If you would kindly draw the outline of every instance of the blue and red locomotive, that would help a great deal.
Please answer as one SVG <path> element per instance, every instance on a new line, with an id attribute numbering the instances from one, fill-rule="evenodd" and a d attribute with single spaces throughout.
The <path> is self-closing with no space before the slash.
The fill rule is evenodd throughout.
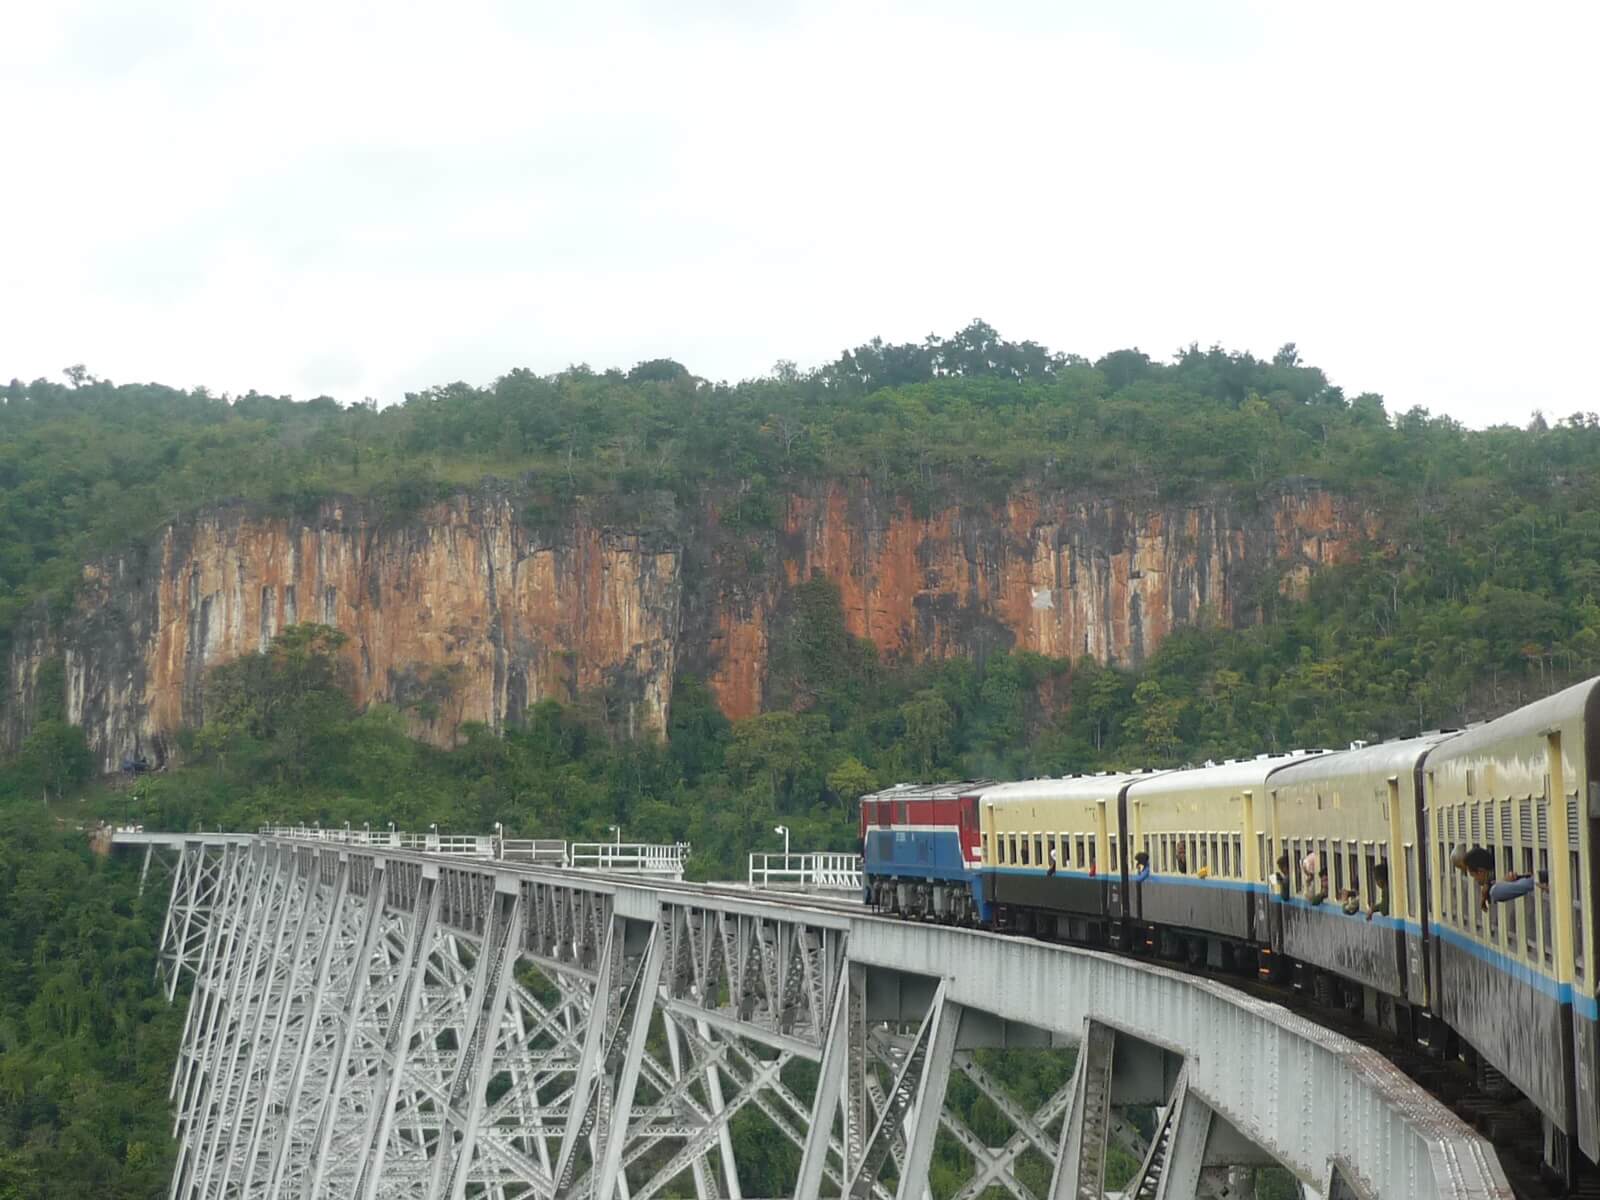
<path id="1" fill-rule="evenodd" d="M 977 796 L 992 780 L 967 780 L 925 785 L 902 784 L 861 798 L 860 819 L 865 899 L 875 907 L 911 916 L 963 923 L 988 923 L 989 914 L 982 884 L 982 859 Z"/>

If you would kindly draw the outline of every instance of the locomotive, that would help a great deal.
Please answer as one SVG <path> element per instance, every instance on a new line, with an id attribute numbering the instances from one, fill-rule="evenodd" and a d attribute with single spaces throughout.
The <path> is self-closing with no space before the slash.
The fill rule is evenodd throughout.
<path id="1" fill-rule="evenodd" d="M 1582 1160 L 1600 1162 L 1600 1063 L 1594 917 L 1600 891 L 1595 852 L 1600 812 L 1600 684 L 1597 677 L 1479 726 L 1333 751 L 1301 750 L 1187 768 L 998 783 L 979 780 L 893 787 L 861 798 L 866 903 L 910 919 L 950 922 L 1108 947 L 1284 980 L 1353 1009 L 1396 1036 L 1448 1055 L 1468 1050 L 1538 1108 L 1547 1169 L 1570 1181 Z M 1491 903 L 1490 880 L 1522 876 L 1540 881 L 1517 898 Z"/>

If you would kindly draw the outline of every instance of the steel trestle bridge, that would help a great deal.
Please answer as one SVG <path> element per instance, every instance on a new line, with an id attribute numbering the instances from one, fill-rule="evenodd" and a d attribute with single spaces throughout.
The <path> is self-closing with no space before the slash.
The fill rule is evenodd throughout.
<path id="1" fill-rule="evenodd" d="M 1346 1198 L 1510 1198 L 1492 1147 L 1374 1051 L 1228 986 L 1106 953 L 876 916 L 851 899 L 680 882 L 671 871 L 592 870 L 479 850 L 280 829 L 255 834 L 114 832 L 113 845 L 142 848 L 172 872 L 159 967 L 168 998 L 192 985 L 171 1092 L 178 1146 L 172 1197 L 448 1197 L 744 1200 L 732 1124 L 747 1109 L 791 1149 L 792 1196 L 923 1200 L 938 1136 L 958 1141 L 972 1170 L 956 1195 L 973 1200 L 996 1186 L 1020 1200 L 1036 1195 L 1020 1178 L 1026 1160 L 1052 1200 L 1121 1196 L 1149 1200 L 1236 1196 L 1255 1166 L 1286 1166 L 1309 1195 Z M 1057 1048 L 1077 1046 L 1071 1077 L 1034 1109 L 1019 1103 L 984 1066 L 984 1048 Z M 954 1075 L 977 1088 L 1010 1130 L 996 1145 L 944 1103 Z M 1114 1144 L 1139 1165 L 1122 1193 L 1106 1193 L 1105 1169 Z"/>

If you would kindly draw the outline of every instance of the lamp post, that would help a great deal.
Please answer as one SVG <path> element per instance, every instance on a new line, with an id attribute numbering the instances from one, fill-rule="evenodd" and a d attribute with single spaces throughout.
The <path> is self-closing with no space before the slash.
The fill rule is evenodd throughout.
<path id="1" fill-rule="evenodd" d="M 621 827 L 617 825 L 608 825 L 607 829 L 615 834 L 614 844 L 620 846 Z"/>
<path id="2" fill-rule="evenodd" d="M 344 836 L 343 840 L 348 843 L 350 841 L 351 833 L 351 822 L 347 819 L 344 823 Z"/>
<path id="3" fill-rule="evenodd" d="M 387 823 L 389 838 L 388 844 L 392 846 L 396 844 L 396 826 L 395 822 L 391 821 Z"/>
<path id="4" fill-rule="evenodd" d="M 790 852 L 790 829 L 785 825 L 774 826 L 774 832 L 782 835 L 784 839 L 784 847 L 785 867 L 787 867 L 787 862 Z"/>

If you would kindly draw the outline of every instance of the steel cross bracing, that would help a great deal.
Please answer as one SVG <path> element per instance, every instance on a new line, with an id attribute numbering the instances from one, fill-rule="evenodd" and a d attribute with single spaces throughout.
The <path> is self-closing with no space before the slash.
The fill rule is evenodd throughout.
<path id="1" fill-rule="evenodd" d="M 1017 1198 L 1104 1197 L 1112 1157 L 1137 1168 L 1117 1194 L 1144 1199 L 1225 1195 L 1230 1172 L 1279 1162 L 1317 1195 L 1509 1197 L 1488 1146 L 1371 1052 L 1228 989 L 1127 960 L 1019 939 L 890 921 L 841 902 L 658 881 L 635 882 L 520 864 L 274 837 L 171 835 L 156 851 L 176 858 L 160 963 L 169 996 L 189 985 L 188 1015 L 172 1088 L 178 1152 L 172 1196 L 561 1198 L 746 1197 L 737 1154 L 755 1139 L 791 1143 L 795 1163 L 782 1195 L 923 1199 L 939 1140 L 961 1200 L 998 1188 Z M 1061 1084 L 1023 1105 L 997 1074 L 986 1047 L 1054 1053 Z M 976 1093 L 989 1108 L 982 1137 L 950 1097 Z M 1070 1075 L 1061 1048 L 1078 1045 Z"/>

